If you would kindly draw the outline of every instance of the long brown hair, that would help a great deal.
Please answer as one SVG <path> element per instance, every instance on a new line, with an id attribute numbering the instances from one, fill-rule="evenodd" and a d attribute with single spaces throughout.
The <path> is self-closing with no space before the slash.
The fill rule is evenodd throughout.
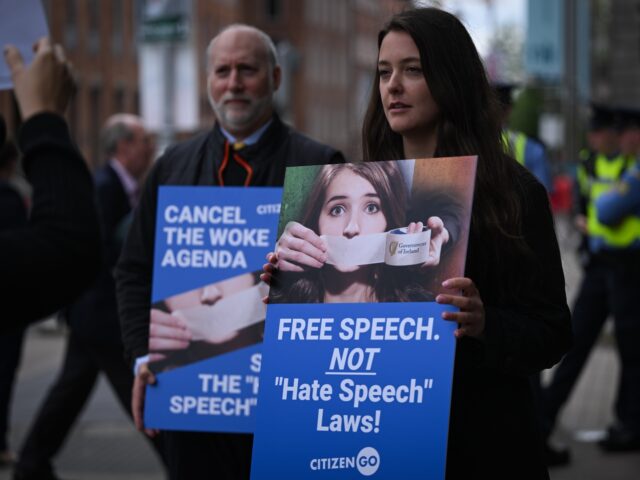
<path id="1" fill-rule="evenodd" d="M 419 50 L 422 70 L 432 96 L 440 111 L 435 156 L 479 155 L 472 218 L 472 234 L 486 242 L 496 256 L 528 254 L 529 250 L 523 240 L 521 229 L 522 206 L 517 192 L 518 164 L 504 153 L 502 148 L 499 104 L 489 83 L 481 60 L 471 38 L 462 23 L 453 15 L 435 8 L 410 9 L 392 17 L 378 35 L 378 48 L 389 31 L 402 31 L 410 35 Z M 362 130 L 362 142 L 364 161 L 374 161 L 404 158 L 402 136 L 392 131 L 385 116 L 379 90 L 380 75 L 377 71 Z"/>

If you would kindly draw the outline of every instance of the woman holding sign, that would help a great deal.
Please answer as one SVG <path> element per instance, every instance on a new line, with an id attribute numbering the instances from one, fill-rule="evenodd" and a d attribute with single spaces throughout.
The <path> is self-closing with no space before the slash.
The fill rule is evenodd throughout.
<path id="1" fill-rule="evenodd" d="M 450 278 L 442 283 L 447 292 L 436 296 L 437 303 L 455 305 L 461 311 L 444 313 L 443 318 L 457 323 L 457 344 L 447 459 L 447 478 L 503 478 L 548 479 L 528 376 L 555 364 L 568 349 L 570 342 L 570 315 L 566 303 L 563 273 L 546 192 L 533 176 L 502 151 L 498 105 L 487 79 L 483 64 L 467 31 L 455 16 L 436 9 L 428 8 L 407 11 L 394 16 L 379 35 L 378 68 L 375 75 L 376 91 L 372 92 L 363 128 L 363 154 L 366 161 L 465 155 L 479 155 L 465 278 Z M 265 268 L 266 276 L 288 256 L 279 247 Z"/>
<path id="2" fill-rule="evenodd" d="M 422 243 L 421 258 L 406 260 L 412 264 L 419 264 L 424 267 L 438 265 L 442 245 L 449 242 L 451 235 L 440 217 L 432 216 L 426 221 L 430 231 L 424 231 L 423 222 L 412 222 L 404 230 L 408 198 L 407 186 L 397 162 L 327 165 L 321 168 L 314 181 L 305 205 L 301 222 L 288 222 L 278 242 L 280 275 L 271 292 L 271 300 L 275 303 L 328 303 L 414 301 L 432 301 L 434 296 L 424 289 L 424 269 L 389 266 L 387 238 L 394 230 L 396 238 L 412 238 Z M 450 209 L 456 205 L 449 203 Z"/>

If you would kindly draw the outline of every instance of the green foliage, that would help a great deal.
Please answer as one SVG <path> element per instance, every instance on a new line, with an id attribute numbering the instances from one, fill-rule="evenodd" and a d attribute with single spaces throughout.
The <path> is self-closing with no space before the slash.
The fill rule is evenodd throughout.
<path id="1" fill-rule="evenodd" d="M 543 96 L 541 91 L 534 87 L 527 87 L 516 97 L 509 121 L 509 127 L 515 130 L 525 133 L 526 135 L 538 138 L 538 130 L 539 118 L 542 111 Z"/>
<path id="2" fill-rule="evenodd" d="M 318 174 L 322 166 L 318 165 L 313 166 L 295 167 L 288 168 L 285 179 L 281 208 L 280 222 L 278 230 L 278 238 L 289 221 L 300 221 L 303 214 L 303 209 L 305 206 L 314 181 Z"/>

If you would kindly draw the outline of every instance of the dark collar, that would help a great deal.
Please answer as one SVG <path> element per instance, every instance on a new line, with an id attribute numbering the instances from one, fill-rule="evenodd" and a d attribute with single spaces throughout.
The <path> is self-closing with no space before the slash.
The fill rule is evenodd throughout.
<path id="1" fill-rule="evenodd" d="M 277 114 L 273 114 L 273 120 L 269 126 L 264 132 L 258 141 L 254 144 L 246 146 L 237 152 L 243 159 L 253 165 L 262 159 L 270 156 L 281 145 L 283 141 L 289 134 L 289 128 L 282 122 Z M 213 146 L 215 152 L 224 152 L 224 147 L 227 140 L 220 128 L 217 122 L 213 130 Z M 224 154 L 216 154 L 215 159 L 216 165 L 220 165 L 223 159 Z"/>

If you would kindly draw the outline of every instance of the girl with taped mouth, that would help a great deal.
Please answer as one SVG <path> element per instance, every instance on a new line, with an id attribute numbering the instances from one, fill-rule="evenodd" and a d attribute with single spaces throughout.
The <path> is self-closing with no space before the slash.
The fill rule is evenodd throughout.
<path id="1" fill-rule="evenodd" d="M 340 236 L 352 240 L 362 237 L 360 242 L 342 243 L 352 249 L 373 247 L 367 244 L 376 241 L 369 236 L 406 226 L 406 233 L 411 234 L 423 231 L 423 222 L 412 222 L 407 226 L 405 217 L 407 206 L 407 188 L 400 169 L 394 162 L 329 165 L 322 167 L 314 182 L 307 200 L 301 223 L 289 222 L 278 240 L 277 249 L 279 272 L 277 282 L 273 282 L 270 300 L 275 303 L 337 303 L 415 301 L 431 300 L 432 296 L 424 288 L 426 271 L 439 263 L 442 246 L 449 241 L 449 233 L 440 217 L 431 216 L 426 223 L 431 232 L 428 258 L 417 268 L 391 267 L 382 263 L 359 265 L 344 263 L 329 264 L 328 245 L 324 236 Z"/>

